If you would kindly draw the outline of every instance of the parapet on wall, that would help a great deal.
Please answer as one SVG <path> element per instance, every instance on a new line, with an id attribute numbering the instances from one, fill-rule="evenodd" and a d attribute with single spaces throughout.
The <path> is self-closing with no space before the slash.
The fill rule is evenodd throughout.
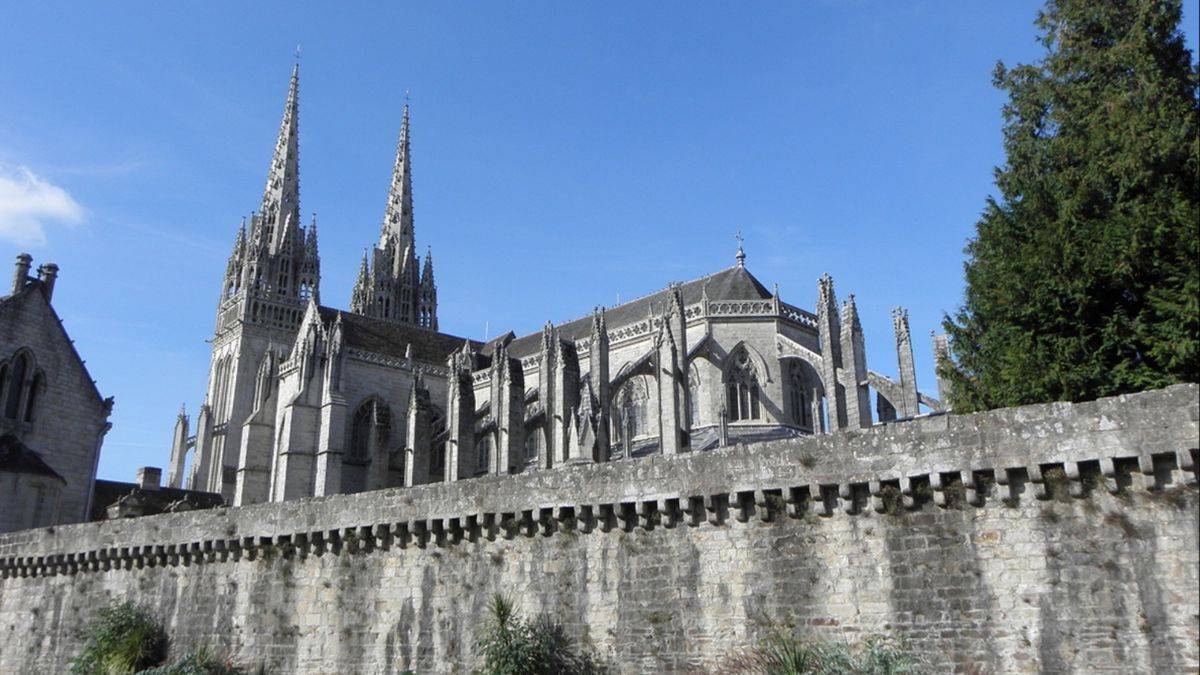
<path id="1" fill-rule="evenodd" d="M 486 601 L 494 591 L 514 594 L 528 611 L 550 611 L 574 636 L 595 647 L 622 673 L 716 667 L 725 656 L 780 626 L 846 634 L 885 630 L 903 633 L 937 665 L 999 672 L 1068 669 L 1195 669 L 1199 664 L 1195 607 L 1200 598 L 1197 575 L 1196 459 L 1200 412 L 1195 384 L 1080 404 L 1049 404 L 960 416 L 936 416 L 840 434 L 412 488 L 35 530 L 0 536 L 0 672 L 63 666 L 78 649 L 78 628 L 109 598 L 130 597 L 158 611 L 179 646 L 208 645 L 285 672 L 448 672 L 469 667 Z"/>

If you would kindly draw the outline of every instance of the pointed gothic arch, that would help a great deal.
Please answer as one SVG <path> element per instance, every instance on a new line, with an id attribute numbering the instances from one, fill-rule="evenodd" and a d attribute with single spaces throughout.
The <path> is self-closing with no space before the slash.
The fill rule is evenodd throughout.
<path id="1" fill-rule="evenodd" d="M 382 445 L 386 447 L 391 435 L 392 418 L 390 407 L 382 398 L 374 395 L 368 397 L 357 406 L 352 414 L 349 432 L 349 440 L 344 458 L 345 462 L 355 464 L 367 464 L 371 462 L 375 450 Z"/>
<path id="2" fill-rule="evenodd" d="M 8 421 L 32 422 L 36 413 L 37 403 L 45 387 L 45 373 L 38 367 L 36 358 L 30 349 L 21 347 L 9 359 L 0 364 L 0 417 Z"/>

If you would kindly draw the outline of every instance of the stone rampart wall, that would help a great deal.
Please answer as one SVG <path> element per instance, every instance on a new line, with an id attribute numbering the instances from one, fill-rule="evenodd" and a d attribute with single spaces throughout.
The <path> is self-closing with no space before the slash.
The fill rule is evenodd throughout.
<path id="1" fill-rule="evenodd" d="M 622 672 L 707 670 L 778 626 L 846 636 L 886 630 L 904 634 L 935 666 L 980 671 L 1194 671 L 1200 664 L 1196 607 L 1199 602 L 1196 467 L 1200 412 L 1195 385 L 1085 403 L 1038 405 L 973 415 L 929 417 L 860 431 L 719 450 L 327 498 L 34 530 L 0 536 L 0 672 L 58 672 L 78 650 L 80 629 L 100 606 L 127 597 L 151 607 L 167 625 L 179 649 L 207 644 L 275 672 L 452 672 L 468 670 L 489 596 L 502 591 L 517 599 L 526 613 L 547 612 Z"/>

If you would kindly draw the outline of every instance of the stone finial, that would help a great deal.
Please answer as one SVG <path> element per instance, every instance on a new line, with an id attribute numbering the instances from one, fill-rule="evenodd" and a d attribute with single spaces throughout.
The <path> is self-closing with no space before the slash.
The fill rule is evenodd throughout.
<path id="1" fill-rule="evenodd" d="M 746 256 L 743 245 L 744 243 L 744 239 L 740 230 L 739 230 L 735 236 L 738 243 L 738 247 L 735 255 L 735 259 L 738 267 L 744 267 L 745 265 Z"/>

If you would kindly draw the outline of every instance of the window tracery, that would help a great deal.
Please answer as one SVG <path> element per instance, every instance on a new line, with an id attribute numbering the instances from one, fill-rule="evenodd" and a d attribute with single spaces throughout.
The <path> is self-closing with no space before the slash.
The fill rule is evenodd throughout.
<path id="1" fill-rule="evenodd" d="M 744 344 L 739 346 L 729 356 L 724 375 L 724 382 L 726 390 L 726 408 L 730 422 L 740 421 L 757 420 L 761 417 L 759 378 L 757 371 Z"/>

